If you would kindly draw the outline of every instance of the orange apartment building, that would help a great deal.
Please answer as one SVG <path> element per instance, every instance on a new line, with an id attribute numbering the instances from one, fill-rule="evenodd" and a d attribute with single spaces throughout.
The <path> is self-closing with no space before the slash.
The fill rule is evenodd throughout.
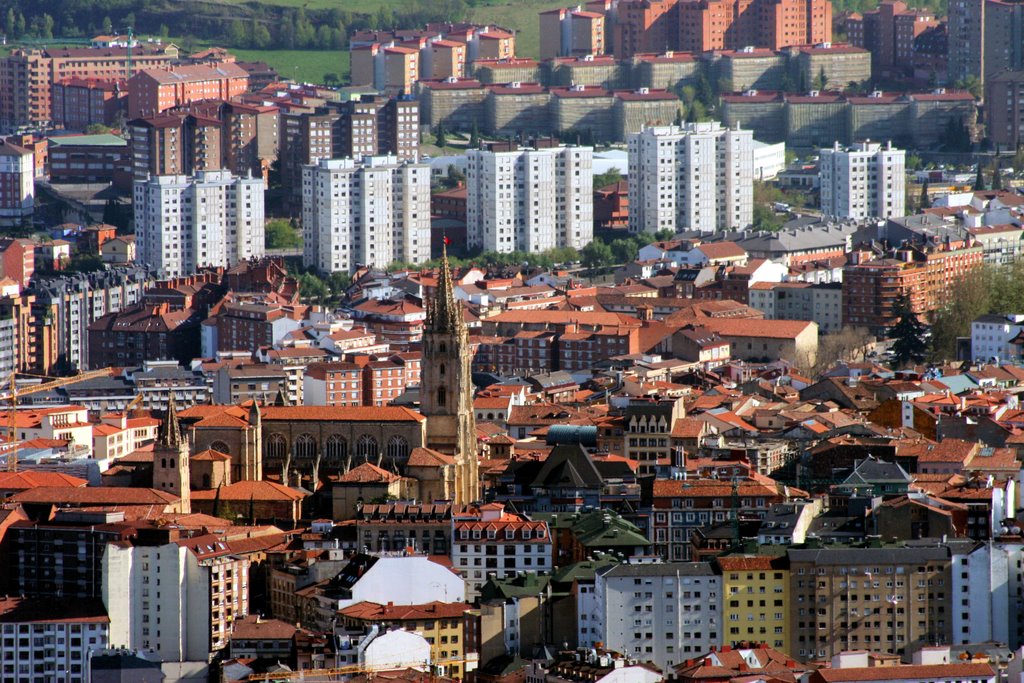
<path id="1" fill-rule="evenodd" d="M 69 130 L 82 131 L 92 124 L 115 125 L 119 116 L 126 114 L 127 102 L 127 83 L 123 80 L 114 81 L 91 79 L 68 78 L 54 83 L 52 91 L 52 122 L 54 127 Z"/>
<path id="2" fill-rule="evenodd" d="M 852 252 L 851 263 L 843 270 L 843 325 L 864 326 L 874 333 L 882 333 L 896 323 L 895 305 L 900 296 L 909 296 L 912 307 L 924 323 L 941 304 L 957 282 L 973 269 L 983 264 L 983 249 L 978 243 L 953 242 L 938 248 L 924 251 L 916 248 L 902 248 L 894 250 L 885 257 L 872 259 L 870 252 Z"/>
<path id="3" fill-rule="evenodd" d="M 492 28 L 477 35 L 477 48 L 475 59 L 486 60 L 512 59 L 515 55 L 515 38 L 513 33 L 496 28 Z"/>
<path id="4" fill-rule="evenodd" d="M 452 77 L 461 78 L 465 76 L 466 58 L 466 45 L 462 42 L 441 39 L 430 43 L 429 47 L 431 59 L 428 78 L 441 79 Z"/>
<path id="5" fill-rule="evenodd" d="M 937 27 L 939 23 L 934 15 L 926 10 L 911 9 L 901 0 L 883 0 L 876 9 L 862 14 L 852 13 L 846 20 L 847 35 L 851 45 L 869 50 L 872 54 L 873 70 L 885 71 L 894 67 L 906 69 L 912 66 L 911 61 L 914 55 L 914 40 L 926 30 Z"/>
<path id="6" fill-rule="evenodd" d="M 830 0 L 683 0 L 679 5 L 679 50 L 698 53 L 703 51 L 723 49 L 738 50 L 748 46 L 762 47 L 777 50 L 790 46 L 817 44 L 831 41 L 832 9 Z"/>
<path id="7" fill-rule="evenodd" d="M 165 68 L 178 58 L 178 50 L 174 45 L 138 45 L 132 48 L 130 64 L 126 47 L 55 48 L 39 50 L 16 49 L 0 62 L 0 125 L 12 127 L 27 126 L 44 126 L 52 122 L 52 91 L 54 83 L 70 78 L 108 80 L 123 80 L 142 69 Z"/>
<path id="8" fill-rule="evenodd" d="M 385 91 L 390 93 L 403 94 L 412 93 L 415 85 L 420 77 L 420 50 L 402 46 L 384 47 L 385 77 Z"/>
<path id="9" fill-rule="evenodd" d="M 639 53 L 662 53 L 666 51 L 678 49 L 679 19 L 679 3 L 675 0 L 624 0 L 618 4 L 617 19 L 613 32 L 613 54 L 620 59 L 628 59 Z"/>
<path id="10" fill-rule="evenodd" d="M 172 108 L 203 100 L 227 100 L 246 93 L 248 89 L 248 73 L 234 63 L 222 63 L 215 66 L 198 65 L 178 67 L 171 69 L 146 69 L 135 74 L 128 82 L 129 102 L 129 116 L 133 118 L 156 115 Z"/>
<path id="11" fill-rule="evenodd" d="M 540 56 L 542 60 L 568 56 L 601 55 L 605 53 L 606 22 L 604 13 L 568 8 L 559 8 L 539 13 L 540 29 Z"/>

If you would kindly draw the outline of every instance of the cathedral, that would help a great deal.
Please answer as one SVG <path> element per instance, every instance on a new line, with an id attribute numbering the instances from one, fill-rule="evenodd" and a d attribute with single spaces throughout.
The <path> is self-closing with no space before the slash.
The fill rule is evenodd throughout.
<path id="1" fill-rule="evenodd" d="M 198 405 L 180 412 L 174 421 L 174 431 L 183 430 L 196 453 L 207 449 L 230 456 L 230 482 L 261 480 L 265 474 L 279 474 L 290 484 L 342 474 L 365 461 L 420 481 L 419 496 L 426 500 L 449 499 L 461 506 L 480 499 L 469 338 L 461 304 L 455 300 L 453 282 L 445 249 L 433 300 L 426 300 L 427 318 L 423 336 L 420 413 L 402 406 L 367 407 L 319 406 Z M 176 491 L 182 487 L 175 484 L 182 459 L 168 455 L 166 470 L 160 473 L 160 481 Z M 172 435 L 168 441 L 177 443 L 179 438 Z"/>
<path id="2" fill-rule="evenodd" d="M 426 433 L 427 448 L 454 456 L 455 460 L 454 504 L 463 505 L 479 500 L 479 481 L 471 370 L 472 356 L 462 306 L 455 300 L 453 283 L 445 246 L 443 253 L 434 300 L 428 304 L 422 346 L 423 361 L 421 379 L 421 413 L 427 418 Z"/>

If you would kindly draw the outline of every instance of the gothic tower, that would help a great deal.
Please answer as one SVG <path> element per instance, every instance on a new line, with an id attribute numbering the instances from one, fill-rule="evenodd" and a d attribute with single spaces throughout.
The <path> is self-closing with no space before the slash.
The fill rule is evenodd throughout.
<path id="1" fill-rule="evenodd" d="M 427 305 L 427 318 L 423 336 L 423 357 L 421 383 L 421 412 L 427 419 L 427 448 L 455 455 L 455 504 L 468 504 L 479 499 L 478 463 L 471 375 L 471 354 L 467 330 L 461 305 L 455 300 L 447 253 L 444 246 L 435 296 Z"/>
<path id="2" fill-rule="evenodd" d="M 181 513 L 191 513 L 190 500 L 189 447 L 186 439 L 182 437 L 172 391 L 169 398 L 166 418 L 162 424 L 154 447 L 153 488 L 181 497 Z"/>

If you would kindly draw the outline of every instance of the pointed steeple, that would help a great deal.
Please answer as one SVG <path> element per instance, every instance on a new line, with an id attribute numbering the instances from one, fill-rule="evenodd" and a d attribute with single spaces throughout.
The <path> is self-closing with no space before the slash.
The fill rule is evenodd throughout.
<path id="1" fill-rule="evenodd" d="M 446 242 L 442 246 L 442 256 L 436 290 L 433 301 L 427 306 L 427 326 L 429 330 L 436 332 L 446 332 L 451 333 L 457 331 L 464 322 L 462 316 L 461 308 L 457 303 L 454 296 L 454 287 L 451 275 L 451 271 L 447 255 Z"/>
<path id="2" fill-rule="evenodd" d="M 182 438 L 174 398 L 173 390 L 169 395 L 166 420 L 162 423 L 160 431 L 158 435 L 157 443 L 161 445 L 173 448 L 178 448 L 182 442 Z"/>

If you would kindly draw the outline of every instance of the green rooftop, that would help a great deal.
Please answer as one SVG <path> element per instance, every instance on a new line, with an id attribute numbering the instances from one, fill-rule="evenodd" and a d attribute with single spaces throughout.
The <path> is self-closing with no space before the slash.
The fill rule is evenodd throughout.
<path id="1" fill-rule="evenodd" d="M 104 134 L 82 135 L 63 136 L 48 138 L 49 146 L 73 145 L 78 146 L 105 146 L 109 147 L 120 146 L 127 146 L 127 140 L 112 134 L 106 133 Z"/>

